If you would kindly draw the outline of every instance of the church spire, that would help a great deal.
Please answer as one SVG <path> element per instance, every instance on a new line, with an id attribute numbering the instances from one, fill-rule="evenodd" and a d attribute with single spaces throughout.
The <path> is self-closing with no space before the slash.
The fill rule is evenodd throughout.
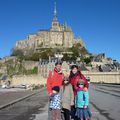
<path id="1" fill-rule="evenodd" d="M 52 23 L 52 27 L 51 30 L 54 31 L 59 31 L 60 30 L 59 23 L 57 17 L 57 13 L 56 4 L 56 0 L 54 0 L 54 15 Z"/>
<path id="2" fill-rule="evenodd" d="M 57 13 L 56 4 L 56 0 L 54 0 L 54 20 L 57 20 Z"/>

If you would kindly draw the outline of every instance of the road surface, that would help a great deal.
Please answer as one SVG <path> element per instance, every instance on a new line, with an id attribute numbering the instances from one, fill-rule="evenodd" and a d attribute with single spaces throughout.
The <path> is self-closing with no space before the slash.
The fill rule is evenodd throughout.
<path id="1" fill-rule="evenodd" d="M 95 84 L 90 84 L 90 90 L 89 88 L 90 94 L 90 108 L 93 115 L 92 118 L 92 120 L 120 120 L 120 85 L 105 85 L 99 84 L 101 85 Z M 33 96 L 22 101 L 0 111 L 0 120 L 22 120 L 20 119 L 27 120 L 47 120 L 47 110 L 48 98 L 45 89 L 42 90 L 42 91 L 37 94 L 33 95 Z"/>

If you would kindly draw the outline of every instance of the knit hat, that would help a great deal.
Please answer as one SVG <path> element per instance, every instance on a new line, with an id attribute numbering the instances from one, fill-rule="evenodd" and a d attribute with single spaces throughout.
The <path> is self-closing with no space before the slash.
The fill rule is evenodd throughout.
<path id="1" fill-rule="evenodd" d="M 83 79 L 79 79 L 77 83 L 77 86 L 81 84 L 83 84 L 84 86 L 85 82 Z"/>
<path id="2" fill-rule="evenodd" d="M 57 92 L 61 91 L 60 90 L 59 86 L 55 86 L 51 89 Z"/>

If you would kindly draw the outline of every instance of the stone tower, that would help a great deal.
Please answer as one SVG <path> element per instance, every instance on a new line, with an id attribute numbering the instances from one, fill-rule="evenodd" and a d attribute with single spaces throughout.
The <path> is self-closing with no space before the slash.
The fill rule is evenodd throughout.
<path id="1" fill-rule="evenodd" d="M 59 27 L 59 23 L 57 17 L 57 12 L 56 5 L 56 1 L 54 1 L 54 17 L 53 18 L 51 31 L 60 31 Z"/>

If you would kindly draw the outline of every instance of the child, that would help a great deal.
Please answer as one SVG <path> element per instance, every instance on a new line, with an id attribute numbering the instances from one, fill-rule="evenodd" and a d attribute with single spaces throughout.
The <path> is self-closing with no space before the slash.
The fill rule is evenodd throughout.
<path id="1" fill-rule="evenodd" d="M 69 81 L 69 78 L 68 77 L 64 77 L 63 82 L 61 89 L 61 96 L 62 110 L 64 115 L 64 119 L 66 120 L 70 120 L 70 115 L 71 105 L 75 104 L 74 103 L 74 95 L 72 86 Z"/>
<path id="2" fill-rule="evenodd" d="M 88 107 L 89 103 L 89 95 L 88 91 L 84 91 L 84 89 L 83 91 L 85 83 L 84 80 L 80 79 L 79 81 L 78 79 L 77 85 L 78 89 L 77 90 L 77 94 L 75 100 L 76 113 L 75 116 L 80 120 L 91 120 L 91 113 Z"/>
<path id="3" fill-rule="evenodd" d="M 51 109 L 51 115 L 52 113 L 51 119 L 54 120 L 61 120 L 61 98 L 59 93 L 60 89 L 59 86 L 56 86 L 52 88 L 52 93 L 54 93 L 50 96 L 50 100 L 49 109 Z"/>

